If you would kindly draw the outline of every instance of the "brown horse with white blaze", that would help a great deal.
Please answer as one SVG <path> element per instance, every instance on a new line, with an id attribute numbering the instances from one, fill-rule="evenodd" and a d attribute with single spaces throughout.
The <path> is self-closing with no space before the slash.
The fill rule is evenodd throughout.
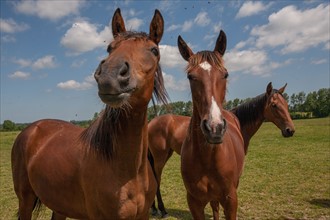
<path id="1" fill-rule="evenodd" d="M 283 137 L 292 137 L 295 131 L 295 128 L 288 109 L 288 104 L 283 95 L 287 84 L 278 89 L 274 89 L 271 82 L 267 85 L 265 93 L 259 95 L 249 100 L 230 110 L 232 112 L 236 115 L 240 123 L 242 135 L 244 139 L 244 143 L 245 155 L 247 153 L 250 140 L 259 129 L 264 121 L 272 122 L 275 125 L 281 130 Z M 160 191 L 160 187 L 162 171 L 167 161 L 172 155 L 174 151 L 180 155 L 182 144 L 186 136 L 191 117 L 169 114 L 165 114 L 157 117 L 151 120 L 148 125 L 149 141 L 149 147 L 154 159 L 154 164 L 153 166 L 158 184 L 157 193 L 157 197 L 158 207 L 163 217 L 166 216 L 167 212 L 164 205 Z M 155 203 L 152 204 L 152 211 L 155 215 L 157 211 Z"/>
<path id="2" fill-rule="evenodd" d="M 187 136 L 182 146 L 181 153 L 181 172 L 184 184 L 187 191 L 187 199 L 188 205 L 194 219 L 199 220 L 205 219 L 204 212 L 204 208 L 210 201 L 213 207 L 218 207 L 214 204 L 221 204 L 224 209 L 226 219 L 235 220 L 237 215 L 237 189 L 240 176 L 243 170 L 244 158 L 244 142 L 240 130 L 239 121 L 233 113 L 224 110 L 222 106 L 225 96 L 228 73 L 223 62 L 223 58 L 226 48 L 226 34 L 221 30 L 217 39 L 214 51 L 201 51 L 195 54 L 179 35 L 178 40 L 178 44 L 179 50 L 183 58 L 189 63 L 186 70 L 191 89 L 193 106 L 193 112 Z M 214 219 L 219 219 L 218 209 L 213 210 Z"/>
<path id="3" fill-rule="evenodd" d="M 150 34 L 126 31 L 125 25 L 119 8 L 112 17 L 112 31 L 115 39 L 108 46 L 108 57 L 101 62 L 95 73 L 99 96 L 106 106 L 99 118 L 86 129 L 81 128 L 64 121 L 56 120 L 41 120 L 33 123 L 19 134 L 13 146 L 12 153 L 12 169 L 14 186 L 19 202 L 19 220 L 31 219 L 32 212 L 38 202 L 44 204 L 53 211 L 52 219 L 63 219 L 67 217 L 79 219 L 148 219 L 150 207 L 156 193 L 156 182 L 147 158 L 148 146 L 147 117 L 147 108 L 153 92 L 158 100 L 165 102 L 167 97 L 159 64 L 160 57 L 158 45 L 163 34 L 164 22 L 160 12 L 156 10 L 150 25 Z"/>

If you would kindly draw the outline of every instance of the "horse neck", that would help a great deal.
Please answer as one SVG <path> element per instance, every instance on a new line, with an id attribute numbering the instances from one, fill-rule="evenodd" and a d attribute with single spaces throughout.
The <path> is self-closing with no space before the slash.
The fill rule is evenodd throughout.
<path id="1" fill-rule="evenodd" d="M 89 144 L 89 149 L 94 150 L 98 160 L 103 159 L 118 165 L 113 167 L 119 168 L 118 172 L 125 170 L 131 173 L 137 173 L 146 167 L 147 157 L 147 106 L 139 109 L 133 109 L 118 111 L 116 116 L 107 116 L 107 114 L 114 114 L 109 112 L 110 107 L 107 107 L 100 117 L 91 127 L 86 129 L 85 134 L 90 130 L 92 134 L 90 138 L 88 134 L 86 136 L 82 135 L 83 138 L 88 137 L 86 140 Z"/>
<path id="2" fill-rule="evenodd" d="M 264 121 L 265 119 L 264 115 L 264 111 L 267 100 L 266 94 L 264 94 L 254 98 L 254 99 L 243 104 L 242 104 L 231 111 L 236 115 L 239 120 L 241 128 L 241 132 L 244 139 L 244 142 L 245 154 L 247 153 L 249 142 L 253 135 L 257 132 Z"/>
<path id="3" fill-rule="evenodd" d="M 120 119 L 120 123 L 122 126 L 122 128 L 118 129 L 117 135 L 116 139 L 117 139 L 115 156 L 116 160 L 123 163 L 121 169 L 129 168 L 128 166 L 132 165 L 132 169 L 136 169 L 137 172 L 146 165 L 147 159 L 148 140 L 147 123 L 147 111 L 133 111 L 133 108 L 131 114 L 127 115 L 123 115 Z M 134 162 L 136 163 L 131 163 L 130 161 Z"/>

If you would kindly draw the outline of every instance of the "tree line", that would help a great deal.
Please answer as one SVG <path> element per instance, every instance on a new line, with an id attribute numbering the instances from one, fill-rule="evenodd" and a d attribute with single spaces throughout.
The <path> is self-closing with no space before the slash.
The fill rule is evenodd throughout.
<path id="1" fill-rule="evenodd" d="M 299 92 L 298 94 L 293 93 L 290 97 L 286 92 L 282 94 L 285 99 L 289 105 L 289 110 L 290 114 L 293 119 L 314 118 L 326 117 L 330 115 L 330 88 L 323 88 L 316 91 L 314 91 L 307 94 L 303 92 Z M 169 113 L 180 115 L 192 116 L 192 101 L 184 102 L 180 101 L 178 102 L 170 103 L 169 106 L 158 106 L 148 108 L 148 120 L 150 120 L 157 115 Z M 224 107 L 225 109 L 229 110 L 234 108 L 245 102 L 252 100 L 253 98 L 240 99 L 236 98 L 236 99 L 225 102 Z"/>
<path id="2" fill-rule="evenodd" d="M 316 91 L 314 91 L 307 94 L 304 92 L 294 93 L 290 96 L 286 93 L 283 94 L 283 96 L 289 104 L 289 111 L 292 118 L 294 119 L 313 118 L 326 117 L 330 115 L 330 88 L 323 88 Z M 148 109 L 148 121 L 157 116 L 168 113 L 179 115 L 191 116 L 193 107 L 192 101 L 185 102 L 181 101 L 171 103 L 167 106 L 161 105 L 150 106 Z M 15 123 L 9 120 L 4 120 L 3 124 L 0 125 L 0 131 L 16 131 L 21 130 L 27 126 L 28 126 L 28 123 Z M 236 99 L 225 102 L 224 108 L 229 110 L 239 105 L 252 99 L 253 98 L 241 99 L 236 98 Z M 94 113 L 92 120 L 85 120 L 79 121 L 73 120 L 69 122 L 79 126 L 84 127 L 89 126 L 91 122 L 97 118 L 99 113 Z"/>

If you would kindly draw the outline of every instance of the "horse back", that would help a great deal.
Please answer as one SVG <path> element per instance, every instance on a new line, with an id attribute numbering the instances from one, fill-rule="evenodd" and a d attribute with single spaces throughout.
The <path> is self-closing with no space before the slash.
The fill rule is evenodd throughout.
<path id="1" fill-rule="evenodd" d="M 79 135 L 83 129 L 65 121 L 47 119 L 34 122 L 21 132 L 15 140 L 12 150 L 12 168 L 15 191 L 19 195 L 23 189 L 33 191 L 36 196 L 47 206 L 53 210 L 60 212 L 66 207 L 71 207 L 72 211 L 77 217 L 86 215 L 77 210 L 82 210 L 84 200 L 83 196 L 81 196 L 73 202 L 72 198 L 77 198 L 76 195 L 83 195 L 82 191 L 79 183 L 78 172 L 82 155 L 81 143 L 79 145 Z M 63 214 L 70 217 L 67 213 L 61 213 Z"/>

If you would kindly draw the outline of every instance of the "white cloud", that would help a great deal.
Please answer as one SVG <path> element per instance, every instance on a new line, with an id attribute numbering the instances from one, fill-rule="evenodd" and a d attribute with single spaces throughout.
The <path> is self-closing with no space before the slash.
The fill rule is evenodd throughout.
<path id="1" fill-rule="evenodd" d="M 191 20 L 187 21 L 186 20 L 182 26 L 182 31 L 185 32 L 189 31 L 192 27 L 193 25 L 193 21 Z"/>
<path id="2" fill-rule="evenodd" d="M 84 4 L 85 2 L 84 0 L 56 1 L 33 0 L 28 0 L 24 1 L 21 1 L 15 4 L 15 8 L 18 12 L 29 15 L 36 15 L 36 16 L 54 21 L 69 15 L 72 14 L 78 14 L 80 9 Z"/>
<path id="3" fill-rule="evenodd" d="M 229 73 L 234 72 L 238 72 L 248 73 L 254 75 L 266 75 L 270 73 L 264 68 L 268 59 L 267 55 L 264 51 L 252 50 L 246 50 L 238 51 L 234 50 L 227 53 L 226 53 L 224 57 L 226 66 L 229 72 Z"/>
<path id="4" fill-rule="evenodd" d="M 15 59 L 14 58 L 13 63 L 17 64 L 21 67 L 32 67 L 33 69 L 37 69 L 52 68 L 56 67 L 55 57 L 52 55 L 47 55 L 45 56 L 40 58 L 34 61 L 26 59 Z"/>
<path id="5" fill-rule="evenodd" d="M 12 19 L 4 19 L 0 18 L 0 31 L 3 32 L 8 33 L 12 33 L 24 31 L 28 29 L 29 29 L 29 25 L 24 23 L 19 24 L 17 23 Z"/>
<path id="6" fill-rule="evenodd" d="M 271 3 L 267 5 L 263 5 L 265 4 L 261 1 L 254 1 L 256 2 L 250 1 L 246 1 L 248 2 L 244 2 L 244 3 L 239 10 L 239 11 L 236 16 L 236 18 L 240 18 L 250 16 L 255 15 L 261 12 L 266 10 L 266 9 L 270 7 Z"/>
<path id="7" fill-rule="evenodd" d="M 199 12 L 194 20 L 195 23 L 200 26 L 206 26 L 212 21 L 208 18 L 207 13 L 208 12 L 200 12 L 200 14 Z"/>
<path id="8" fill-rule="evenodd" d="M 142 19 L 134 18 L 127 20 L 126 25 L 126 29 L 129 30 L 138 30 L 143 23 L 144 23 Z"/>
<path id="9" fill-rule="evenodd" d="M 321 64 L 327 63 L 327 59 L 322 59 L 318 60 L 312 60 L 311 63 L 316 65 L 320 65 Z"/>
<path id="10" fill-rule="evenodd" d="M 65 33 L 61 40 L 61 44 L 65 47 L 70 49 L 75 55 L 85 52 L 93 50 L 100 47 L 104 47 L 105 48 L 108 43 L 112 40 L 112 33 L 109 27 L 106 25 L 102 31 L 98 32 L 96 24 L 92 24 L 87 21 L 80 21 L 73 24 L 71 28 Z"/>
<path id="11" fill-rule="evenodd" d="M 29 73 L 24 72 L 20 71 L 17 71 L 13 73 L 8 75 L 9 78 L 14 79 L 19 79 L 26 80 L 30 78 L 31 74 Z"/>
<path id="12" fill-rule="evenodd" d="M 173 24 L 174 25 L 170 25 L 167 29 L 166 31 L 173 31 L 178 29 L 182 27 L 183 26 L 179 25 Z"/>
<path id="13" fill-rule="evenodd" d="M 56 58 L 52 55 L 47 55 L 43 57 L 38 59 L 32 64 L 32 68 L 37 69 L 52 68 L 56 66 L 55 59 Z"/>
<path id="14" fill-rule="evenodd" d="M 86 77 L 83 82 L 78 82 L 74 80 L 69 80 L 65 82 L 61 82 L 57 84 L 57 87 L 61 89 L 72 90 L 86 90 L 92 88 L 95 83 L 95 81 L 93 75 L 90 75 Z"/>
<path id="15" fill-rule="evenodd" d="M 86 63 L 87 60 L 86 59 L 83 59 L 79 60 L 74 60 L 71 65 L 71 67 L 76 68 L 78 68 L 82 66 Z"/>
<path id="16" fill-rule="evenodd" d="M 16 42 L 16 38 L 11 35 L 3 35 L 5 36 L 1 36 L 1 41 L 9 43 L 10 42 Z"/>
<path id="17" fill-rule="evenodd" d="M 179 51 L 177 47 L 176 46 L 164 45 L 160 45 L 159 47 L 161 56 L 161 60 L 160 61 L 161 65 L 167 67 L 171 68 L 176 67 L 183 67 L 185 64 L 186 63 L 181 56 Z"/>
<path id="18" fill-rule="evenodd" d="M 211 23 L 211 19 L 208 17 L 208 13 L 206 12 L 199 12 L 195 18 L 191 20 L 184 21 L 184 23 L 182 24 L 173 24 L 165 31 L 173 31 L 181 28 L 181 31 L 184 32 L 190 31 L 194 24 L 198 25 L 199 26 L 204 27 L 210 24 Z M 217 29 L 216 31 L 218 32 L 221 24 L 222 24 L 220 21 L 219 23 L 214 25 L 214 30 Z"/>
<path id="19" fill-rule="evenodd" d="M 189 87 L 189 81 L 186 79 L 179 80 L 175 79 L 175 77 L 169 74 L 167 74 L 164 72 L 163 71 L 163 75 L 165 86 L 168 91 L 170 90 L 179 91 L 183 91 L 188 89 Z"/>
<path id="20" fill-rule="evenodd" d="M 252 35 L 257 37 L 256 43 L 257 47 L 262 48 L 266 46 L 274 47 L 283 46 L 281 52 L 284 54 L 295 52 L 299 52 L 323 43 L 325 48 L 329 41 L 329 5 L 321 4 L 314 8 L 303 10 L 299 10 L 294 6 L 288 6 L 275 13 L 271 14 L 268 19 L 268 24 L 254 27 L 251 32 Z"/>
<path id="21" fill-rule="evenodd" d="M 17 64 L 21 67 L 27 67 L 31 65 L 33 63 L 29 60 L 25 59 L 14 59 L 13 62 Z"/>

